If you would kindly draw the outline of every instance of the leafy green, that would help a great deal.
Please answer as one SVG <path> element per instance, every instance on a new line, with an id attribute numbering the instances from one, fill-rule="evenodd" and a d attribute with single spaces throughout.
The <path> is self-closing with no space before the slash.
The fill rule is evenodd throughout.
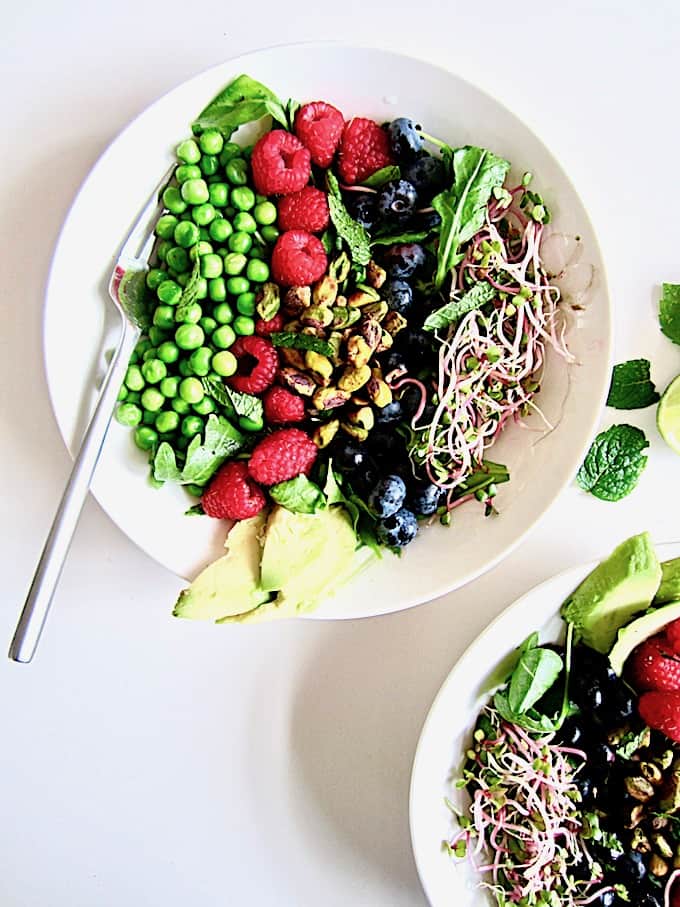
<path id="1" fill-rule="evenodd" d="M 319 487 L 304 475 L 300 475 L 292 479 L 277 484 L 271 487 L 270 494 L 274 501 L 292 512 L 311 514 L 327 507 L 323 492 Z"/>
<path id="2" fill-rule="evenodd" d="M 486 208 L 494 188 L 502 185 L 510 167 L 509 163 L 485 149 L 472 146 L 466 146 L 452 151 L 452 164 L 454 176 L 453 186 L 437 195 L 432 201 L 432 205 L 442 218 L 435 285 L 438 289 L 451 269 L 463 259 L 459 247 L 473 237 L 483 226 Z"/>
<path id="3" fill-rule="evenodd" d="M 223 417 L 212 414 L 207 419 L 203 441 L 200 435 L 196 435 L 192 440 L 186 452 L 186 458 L 182 471 L 177 467 L 174 449 L 166 442 L 162 442 L 156 452 L 153 463 L 153 474 L 158 481 L 173 481 L 182 484 L 201 484 L 207 481 L 228 457 L 232 456 L 243 446 L 244 440 L 243 435 Z"/>
<path id="4" fill-rule="evenodd" d="M 629 760 L 635 753 L 649 742 L 649 729 L 645 727 L 641 731 L 637 733 L 630 731 L 625 734 L 615 750 L 616 754 L 623 759 Z"/>
<path id="5" fill-rule="evenodd" d="M 399 165 L 388 165 L 372 173 L 361 185 L 365 187 L 378 189 L 386 183 L 393 180 L 398 180 L 401 175 Z"/>
<path id="6" fill-rule="evenodd" d="M 205 515 L 205 512 L 201 503 L 197 503 L 186 510 L 184 515 L 188 516 L 201 515 Z"/>
<path id="7" fill-rule="evenodd" d="M 344 204 L 337 179 L 333 173 L 329 170 L 326 175 L 328 191 L 328 201 L 331 220 L 338 234 L 348 245 L 351 257 L 354 263 L 360 266 L 366 265 L 370 261 L 371 255 L 370 241 L 367 230 L 351 217 Z"/>
<path id="8" fill-rule="evenodd" d="M 234 390 L 222 382 L 214 378 L 208 376 L 201 379 L 204 392 L 213 398 L 222 406 L 234 412 L 236 416 L 242 416 L 258 422 L 263 419 L 263 403 L 259 397 Z"/>
<path id="9" fill-rule="evenodd" d="M 179 323 L 183 322 L 191 307 L 197 300 L 201 284 L 200 263 L 199 257 L 197 256 L 193 266 L 191 274 L 187 283 L 184 288 L 175 313 L 175 321 Z"/>
<path id="10" fill-rule="evenodd" d="M 325 356 L 331 356 L 333 353 L 333 348 L 328 342 L 322 339 L 311 335 L 292 332 L 276 332 L 269 336 L 272 342 L 275 346 L 292 348 L 315 352 Z"/>
<path id="11" fill-rule="evenodd" d="M 583 824 L 581 835 L 586 840 L 593 840 L 610 850 L 617 851 L 623 854 L 624 850 L 623 846 L 617 835 L 613 832 L 608 831 L 602 828 L 600 822 L 600 818 L 596 812 L 592 811 L 585 811 L 582 818 Z"/>
<path id="12" fill-rule="evenodd" d="M 645 359 L 634 359 L 614 366 L 607 401 L 608 406 L 619 409 L 632 409 L 645 408 L 657 402 L 660 398 L 650 377 L 650 362 Z"/>
<path id="13" fill-rule="evenodd" d="M 625 424 L 612 426 L 596 436 L 576 477 L 576 482 L 583 490 L 592 494 L 602 500 L 613 502 L 620 500 L 633 491 L 647 462 L 647 456 L 641 453 L 650 445 L 643 431 L 638 428 Z"/>
<path id="14" fill-rule="evenodd" d="M 143 331 L 148 329 L 151 324 L 151 314 L 153 306 L 151 302 L 146 284 L 147 269 L 142 270 L 126 270 L 120 280 L 117 292 L 118 298 L 128 317 Z"/>
<path id="15" fill-rule="evenodd" d="M 496 294 L 495 288 L 488 282 L 476 282 L 460 299 L 455 299 L 431 313 L 425 320 L 423 326 L 424 330 L 433 331 L 445 328 L 466 314 L 490 302 Z"/>
<path id="16" fill-rule="evenodd" d="M 680 285 L 667 283 L 663 283 L 662 288 L 662 295 L 659 308 L 659 319 L 661 330 L 673 343 L 680 344 Z"/>
<path id="17" fill-rule="evenodd" d="M 162 482 L 168 481 L 175 482 L 181 482 L 181 470 L 177 467 L 175 455 L 173 448 L 166 442 L 162 442 L 159 446 L 154 457 L 153 466 L 153 476 L 157 481 Z"/>
<path id="18" fill-rule="evenodd" d="M 359 544 L 367 546 L 381 557 L 382 551 L 375 532 L 376 519 L 362 499 L 352 492 L 346 495 L 340 486 L 333 470 L 331 460 L 328 465 L 328 470 L 323 492 L 328 506 L 339 504 L 343 506 L 348 513 Z"/>
<path id="19" fill-rule="evenodd" d="M 192 128 L 203 130 L 210 128 L 218 129 L 227 139 L 242 125 L 259 119 L 268 114 L 287 129 L 288 119 L 282 103 L 270 89 L 243 73 L 232 81 L 213 98 L 192 124 Z"/>
<path id="20" fill-rule="evenodd" d="M 232 406 L 227 387 L 220 381 L 207 375 L 200 380 L 205 394 L 211 397 L 223 407 L 227 407 Z"/>
<path id="21" fill-rule="evenodd" d="M 515 713 L 522 714 L 529 710 L 553 684 L 561 672 L 563 665 L 561 657 L 554 651 L 537 647 L 531 647 L 522 654 L 511 678 L 508 693 L 508 702 L 510 707 Z"/>
<path id="22" fill-rule="evenodd" d="M 420 242 L 428 237 L 432 230 L 421 230 L 419 231 L 408 231 L 395 234 L 386 234 L 381 236 L 377 236 L 371 239 L 371 246 L 390 245 L 400 243 Z"/>

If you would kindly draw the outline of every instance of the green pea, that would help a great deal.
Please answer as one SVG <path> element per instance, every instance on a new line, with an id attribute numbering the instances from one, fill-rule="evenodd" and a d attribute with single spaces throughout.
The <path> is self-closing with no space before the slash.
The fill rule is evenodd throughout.
<path id="1" fill-rule="evenodd" d="M 269 201 L 260 201 L 254 206 L 253 215 L 258 225 L 265 226 L 273 224 L 277 218 L 277 210 L 275 205 Z"/>
<path id="2" fill-rule="evenodd" d="M 149 336 L 156 348 L 156 356 L 157 354 L 157 350 L 160 345 L 168 339 L 168 331 L 153 324 L 149 329 Z"/>
<path id="3" fill-rule="evenodd" d="M 209 185 L 209 201 L 216 207 L 223 207 L 227 205 L 229 189 L 226 183 L 222 182 L 215 182 Z"/>
<path id="4" fill-rule="evenodd" d="M 247 182 L 247 172 L 248 166 L 246 161 L 242 158 L 234 158 L 227 162 L 225 168 L 225 174 L 229 182 L 236 186 L 244 186 Z"/>
<path id="5" fill-rule="evenodd" d="M 238 295 L 236 302 L 236 306 L 239 314 L 252 317 L 254 315 L 256 306 L 256 294 L 252 292 L 246 291 Z"/>
<path id="6" fill-rule="evenodd" d="M 239 425 L 244 431 L 253 432 L 257 432 L 263 430 L 263 422 L 262 418 L 256 419 L 244 416 L 240 416 L 238 420 Z"/>
<path id="7" fill-rule="evenodd" d="M 199 229 L 199 236 L 201 241 L 207 242 L 211 239 L 208 227 L 201 226 Z"/>
<path id="8" fill-rule="evenodd" d="M 128 391 L 126 399 L 126 402 L 139 404 L 142 395 L 138 392 Z"/>
<path id="9" fill-rule="evenodd" d="M 121 403 L 116 409 L 115 417 L 119 424 L 128 427 L 134 427 L 140 424 L 142 420 L 142 410 L 136 404 L 130 403 Z"/>
<path id="10" fill-rule="evenodd" d="M 180 435 L 174 438 L 173 444 L 175 449 L 183 451 L 186 450 L 189 444 L 189 439 L 185 438 L 185 437 Z"/>
<path id="11" fill-rule="evenodd" d="M 252 249 L 253 241 L 251 235 L 245 232 L 234 232 L 228 239 L 228 248 L 234 252 L 246 254 Z"/>
<path id="12" fill-rule="evenodd" d="M 144 410 L 142 418 L 142 424 L 146 426 L 150 426 L 154 424 L 155 420 L 155 412 L 151 411 Z"/>
<path id="13" fill-rule="evenodd" d="M 152 345 L 148 338 L 142 338 L 137 344 L 135 349 L 139 356 L 141 357 Z"/>
<path id="14" fill-rule="evenodd" d="M 171 214 L 179 215 L 187 210 L 187 204 L 180 193 L 180 190 L 175 186 L 168 186 L 164 191 L 162 196 L 163 204 Z"/>
<path id="15" fill-rule="evenodd" d="M 190 179 L 200 179 L 202 174 L 200 168 L 194 164 L 185 164 L 177 167 L 175 174 L 178 183 L 180 184 Z"/>
<path id="16" fill-rule="evenodd" d="M 165 410 L 159 413 L 155 420 L 155 426 L 159 433 L 164 434 L 174 431 L 179 427 L 180 417 L 176 412 Z"/>
<path id="17" fill-rule="evenodd" d="M 216 183 L 220 183 L 222 180 L 222 178 L 218 170 L 218 172 L 210 175 L 206 175 L 206 181 L 208 185 L 210 191 L 212 184 Z"/>
<path id="18" fill-rule="evenodd" d="M 234 320 L 233 325 L 233 329 L 236 334 L 243 336 L 248 336 L 253 334 L 255 329 L 254 320 L 250 317 L 242 315 L 238 315 Z"/>
<path id="19" fill-rule="evenodd" d="M 218 217 L 210 223 L 209 232 L 210 238 L 217 242 L 223 243 L 229 238 L 233 231 L 231 223 L 224 218 Z"/>
<path id="20" fill-rule="evenodd" d="M 204 155 L 201 160 L 199 165 L 203 175 L 209 177 L 217 174 L 220 167 L 218 156 Z"/>
<path id="21" fill-rule="evenodd" d="M 228 349 L 235 341 L 235 333 L 233 328 L 227 324 L 223 324 L 213 332 L 212 337 L 211 337 L 213 345 L 219 349 Z"/>
<path id="22" fill-rule="evenodd" d="M 207 415 L 215 411 L 215 405 L 212 399 L 205 395 L 202 399 L 193 405 L 194 411 L 202 415 Z"/>
<path id="23" fill-rule="evenodd" d="M 257 229 L 258 225 L 253 217 L 249 212 L 241 211 L 234 216 L 233 223 L 234 229 L 239 232 L 254 233 Z"/>
<path id="24" fill-rule="evenodd" d="M 153 324 L 157 327 L 163 329 L 170 329 L 174 327 L 174 308 L 168 305 L 160 305 L 155 308 L 153 319 Z M 155 343 L 158 343 L 153 337 Z"/>
<path id="25" fill-rule="evenodd" d="M 230 205 L 228 205 L 225 209 L 225 215 L 227 218 L 231 218 L 236 214 L 236 210 Z"/>
<path id="26" fill-rule="evenodd" d="M 223 136 L 217 129 L 209 128 L 204 131 L 199 138 L 199 145 L 200 149 L 204 154 L 213 155 L 219 155 L 223 149 L 224 143 Z"/>
<path id="27" fill-rule="evenodd" d="M 255 195 L 252 189 L 247 186 L 238 186 L 230 192 L 230 202 L 238 211 L 248 211 L 254 207 L 255 203 Z"/>
<path id="28" fill-rule="evenodd" d="M 180 415 L 186 415 L 190 410 L 190 405 L 180 397 L 177 396 L 172 399 L 170 404 L 172 409 Z"/>
<path id="29" fill-rule="evenodd" d="M 166 305 L 174 305 L 178 304 L 182 295 L 182 289 L 175 281 L 169 280 L 164 280 L 158 287 L 156 291 L 159 300 Z"/>
<path id="30" fill-rule="evenodd" d="M 207 202 L 206 203 L 193 207 L 192 213 L 193 219 L 195 223 L 202 227 L 211 223 L 215 218 L 217 213 L 215 208 L 211 203 Z M 209 233 L 207 235 L 209 238 Z"/>
<path id="31" fill-rule="evenodd" d="M 155 232 L 161 239 L 171 240 L 173 237 L 175 227 L 178 222 L 178 218 L 172 214 L 164 214 L 159 219 L 156 225 Z"/>
<path id="32" fill-rule="evenodd" d="M 226 298 L 226 284 L 223 277 L 216 277 L 218 278 L 213 278 L 208 281 L 208 294 L 211 300 L 215 302 L 223 302 Z"/>
<path id="33" fill-rule="evenodd" d="M 189 377 L 193 375 L 193 371 L 187 358 L 179 361 L 178 368 L 179 374 L 183 377 Z"/>
<path id="34" fill-rule="evenodd" d="M 175 333 L 175 342 L 180 349 L 187 350 L 192 350 L 196 349 L 202 345 L 204 340 L 204 331 L 195 323 L 186 323 L 178 327 Z"/>
<path id="35" fill-rule="evenodd" d="M 192 139 L 183 140 L 177 147 L 176 152 L 177 158 L 186 163 L 195 164 L 200 160 L 201 155 L 198 144 Z"/>
<path id="36" fill-rule="evenodd" d="M 196 245 L 191 248 L 189 254 L 192 261 L 196 261 L 196 259 L 208 254 L 213 254 L 213 248 L 210 242 L 200 240 Z"/>
<path id="37" fill-rule="evenodd" d="M 255 194 L 256 203 L 260 204 L 261 203 L 267 201 L 267 196 L 258 193 Z"/>
<path id="38" fill-rule="evenodd" d="M 218 323 L 224 325 L 231 323 L 234 317 L 231 306 L 226 302 L 216 306 L 213 312 L 213 316 Z"/>
<path id="39" fill-rule="evenodd" d="M 241 150 L 239 145 L 233 142 L 227 142 L 224 146 L 219 156 L 220 162 L 225 167 L 229 161 L 240 156 Z"/>
<path id="40" fill-rule="evenodd" d="M 199 379 L 194 377 L 188 377 L 183 379 L 179 386 L 179 396 L 187 403 L 194 405 L 203 399 L 204 395 L 203 387 Z"/>
<path id="41" fill-rule="evenodd" d="M 223 262 L 219 255 L 213 253 L 209 253 L 201 257 L 200 266 L 200 274 L 205 278 L 216 278 L 221 276 L 223 269 Z"/>
<path id="42" fill-rule="evenodd" d="M 224 272 L 230 276 L 237 276 L 244 270 L 247 264 L 247 260 L 245 254 L 233 252 L 224 257 Z"/>
<path id="43" fill-rule="evenodd" d="M 151 358 L 144 362 L 141 368 L 142 374 L 148 384 L 153 384 L 159 383 L 167 374 L 167 366 L 159 359 L 155 358 Z"/>
<path id="44" fill-rule="evenodd" d="M 160 284 L 168 277 L 164 270 L 156 268 L 151 268 L 146 275 L 146 286 L 154 292 Z"/>
<path id="45" fill-rule="evenodd" d="M 212 368 L 220 377 L 228 377 L 236 373 L 238 363 L 236 357 L 228 350 L 223 350 L 216 353 L 212 358 Z"/>
<path id="46" fill-rule="evenodd" d="M 179 351 L 175 343 L 171 341 L 165 341 L 157 348 L 157 357 L 163 362 L 167 364 L 175 363 L 179 357 Z"/>
<path id="47" fill-rule="evenodd" d="M 156 431 L 149 427 L 145 426 L 140 426 L 135 430 L 134 437 L 135 443 L 141 450 L 146 451 L 152 450 L 158 441 L 158 436 Z"/>
<path id="48" fill-rule="evenodd" d="M 154 388 L 146 388 L 141 397 L 141 405 L 147 412 L 154 413 L 160 411 L 165 401 L 165 399 L 158 389 Z"/>
<path id="49" fill-rule="evenodd" d="M 144 363 L 145 362 L 156 357 L 156 347 L 150 346 L 144 353 L 142 358 Z"/>
<path id="50" fill-rule="evenodd" d="M 128 396 L 128 389 L 123 383 L 118 390 L 117 399 L 118 402 L 124 402 Z"/>
<path id="51" fill-rule="evenodd" d="M 235 296 L 248 292 L 250 288 L 250 284 L 247 278 L 241 276 L 229 277 L 227 283 L 227 289 L 229 293 Z"/>
<path id="52" fill-rule="evenodd" d="M 183 288 L 188 284 L 190 277 L 189 272 L 185 272 L 177 275 L 175 279 L 178 284 Z"/>
<path id="53" fill-rule="evenodd" d="M 264 283 L 269 279 L 270 273 L 269 265 L 264 261 L 254 258 L 249 261 L 247 267 L 246 272 L 248 279 L 256 283 Z"/>
<path id="54" fill-rule="evenodd" d="M 141 371 L 139 367 L 135 365 L 132 365 L 128 367 L 125 377 L 125 384 L 129 390 L 136 391 L 140 391 L 145 387 L 145 382 Z"/>
<path id="55" fill-rule="evenodd" d="M 185 249 L 180 246 L 174 246 L 167 251 L 166 260 L 168 266 L 178 273 L 181 274 L 189 270 L 189 259 L 188 254 Z"/>
<path id="56" fill-rule="evenodd" d="M 185 437 L 192 438 L 203 431 L 203 421 L 198 415 L 186 415 L 182 421 L 181 426 L 181 432 Z"/>
<path id="57" fill-rule="evenodd" d="M 172 399 L 177 396 L 179 383 L 178 377 L 174 376 L 167 376 L 160 383 L 159 388 L 164 397 Z"/>
<path id="58" fill-rule="evenodd" d="M 187 203 L 193 205 L 200 205 L 208 201 L 209 197 L 209 191 L 206 182 L 202 179 L 188 180 L 181 185 L 181 197 Z"/>
<path id="59" fill-rule="evenodd" d="M 264 248 L 258 245 L 254 245 L 250 251 L 249 254 L 250 259 L 255 259 L 262 260 L 266 258 L 267 254 Z"/>
<path id="60" fill-rule="evenodd" d="M 202 377 L 206 376 L 210 370 L 210 364 L 212 351 L 209 347 L 203 346 L 194 351 L 190 357 L 189 362 L 195 375 Z"/>
<path id="61" fill-rule="evenodd" d="M 181 323 L 187 325 L 197 325 L 203 315 L 201 306 L 197 302 L 184 306 L 177 310 L 181 316 Z M 178 317 L 176 320 L 180 321 Z"/>
<path id="62" fill-rule="evenodd" d="M 199 324 L 204 331 L 206 335 L 210 335 L 214 331 L 217 326 L 217 323 L 215 319 L 209 316 L 204 316 L 199 319 Z"/>
<path id="63" fill-rule="evenodd" d="M 265 241 L 269 243 L 274 243 L 280 234 L 280 232 L 275 225 L 265 225 L 260 229 L 260 234 Z"/>
<path id="64" fill-rule="evenodd" d="M 197 225 L 191 221 L 185 220 L 178 223 L 174 232 L 174 239 L 178 246 L 187 249 L 196 245 L 199 241 L 199 230 Z"/>
<path id="65" fill-rule="evenodd" d="M 170 242 L 166 240 L 161 240 L 156 247 L 156 254 L 159 261 L 164 263 L 166 258 L 167 252 L 172 246 Z"/>

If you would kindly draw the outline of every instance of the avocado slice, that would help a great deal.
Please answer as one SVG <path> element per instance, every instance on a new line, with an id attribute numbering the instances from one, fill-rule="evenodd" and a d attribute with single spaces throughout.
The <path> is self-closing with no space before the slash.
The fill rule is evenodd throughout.
<path id="1" fill-rule="evenodd" d="M 614 644 L 618 630 L 630 621 L 635 614 L 648 608 L 659 586 L 661 578 L 661 568 L 649 534 L 645 532 L 630 538 L 620 544 L 612 554 L 592 571 L 562 605 L 561 614 L 565 620 L 573 623 L 580 638 L 588 645 L 606 655 Z"/>
<path id="2" fill-rule="evenodd" d="M 260 561 L 262 550 L 262 532 L 267 517 L 264 512 L 252 518 L 235 523 L 228 535 L 224 546 L 228 549 L 226 554 L 207 566 L 196 578 L 189 587 L 181 592 L 173 611 L 173 616 L 196 620 L 215 620 L 249 611 L 265 602 L 271 597 L 260 585 Z"/>
<path id="3" fill-rule="evenodd" d="M 668 624 L 680 617 L 680 601 L 676 601 L 656 609 L 638 618 L 628 625 L 619 630 L 617 640 L 609 655 L 609 661 L 616 674 L 620 676 L 627 658 L 635 648 L 647 639 L 661 630 Z"/>
<path id="4" fill-rule="evenodd" d="M 654 598 L 654 604 L 661 605 L 680 600 L 680 558 L 676 558 L 671 560 L 661 563 L 662 576 L 660 585 Z"/>

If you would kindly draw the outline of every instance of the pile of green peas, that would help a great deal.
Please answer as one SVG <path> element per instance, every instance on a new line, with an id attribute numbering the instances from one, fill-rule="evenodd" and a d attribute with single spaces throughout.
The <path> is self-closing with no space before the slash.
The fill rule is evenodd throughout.
<path id="1" fill-rule="evenodd" d="M 221 406 L 204 391 L 201 379 L 208 376 L 221 382 L 236 372 L 238 362 L 230 349 L 237 337 L 254 334 L 257 289 L 269 279 L 270 250 L 278 235 L 276 205 L 256 193 L 250 184 L 249 151 L 225 140 L 218 130 L 208 129 L 199 136 L 181 142 L 177 148 L 176 183 L 165 189 L 162 198 L 166 210 L 156 224 L 155 266 L 147 272 L 146 283 L 152 301 L 152 325 L 134 350 L 118 398 L 116 421 L 133 429 L 136 446 L 153 456 L 160 441 L 169 441 L 181 462 L 191 439 L 203 432 L 208 415 L 214 412 L 235 420 L 233 409 Z M 178 305 L 197 259 L 200 275 L 196 301 L 189 305 Z M 256 432 L 263 428 L 261 422 L 240 416 L 236 421 L 242 430 Z"/>

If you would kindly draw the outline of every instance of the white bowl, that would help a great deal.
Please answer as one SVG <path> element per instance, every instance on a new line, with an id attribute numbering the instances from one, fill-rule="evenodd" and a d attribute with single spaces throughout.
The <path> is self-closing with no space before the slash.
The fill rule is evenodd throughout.
<path id="1" fill-rule="evenodd" d="M 330 44 L 270 48 L 229 61 L 180 85 L 148 108 L 121 133 L 96 164 L 76 198 L 58 242 L 48 284 L 44 324 L 45 361 L 51 399 L 62 436 L 72 452 L 96 400 L 97 383 L 105 369 L 104 352 L 113 345 L 105 286 L 120 243 L 141 205 L 169 163 L 174 146 L 187 134 L 190 121 L 216 92 L 235 75 L 245 71 L 270 86 L 283 98 L 328 99 L 349 115 L 366 115 L 382 120 L 408 114 L 423 124 L 427 131 L 455 145 L 468 143 L 486 146 L 511 161 L 516 176 L 529 169 L 554 214 L 554 230 L 573 246 L 578 235 L 580 263 L 570 270 L 575 285 L 592 284 L 581 299 L 586 306 L 569 333 L 569 343 L 579 363 L 567 373 L 562 365 L 552 359 L 539 401 L 544 412 L 558 424 L 548 434 L 538 418 L 529 419 L 529 430 L 512 426 L 493 449 L 491 458 L 508 464 L 513 479 L 498 494 L 499 517 L 485 520 L 480 507 L 469 505 L 458 511 L 452 529 L 435 526 L 423 531 L 398 562 L 390 554 L 311 615 L 317 618 L 352 618 L 392 612 L 424 602 L 469 582 L 506 556 L 549 507 L 575 473 L 595 428 L 609 383 L 611 323 L 604 268 L 596 238 L 583 205 L 565 173 L 539 139 L 505 107 L 459 77 L 422 61 L 384 51 Z M 146 458 L 133 445 L 130 431 L 115 424 L 111 429 L 91 489 L 107 513 L 135 543 L 177 575 L 190 578 L 219 552 L 225 531 L 218 521 L 184 517 L 188 497 L 178 487 L 155 490 L 146 482 Z"/>

